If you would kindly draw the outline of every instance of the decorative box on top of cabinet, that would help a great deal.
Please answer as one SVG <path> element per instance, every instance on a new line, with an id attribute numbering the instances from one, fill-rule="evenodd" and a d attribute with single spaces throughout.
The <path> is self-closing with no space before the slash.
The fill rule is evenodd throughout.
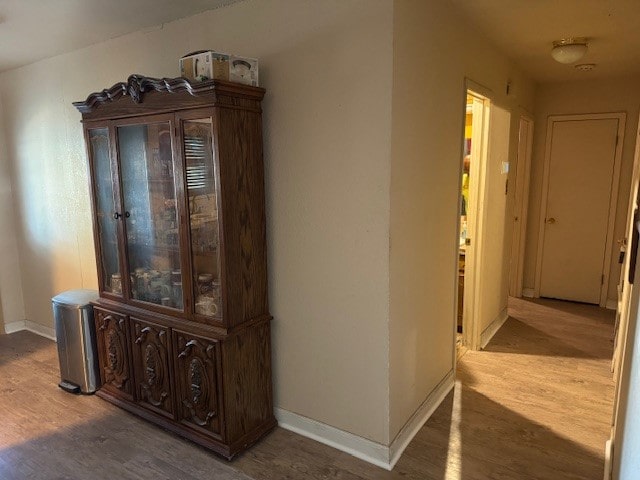
<path id="1" fill-rule="evenodd" d="M 267 284 L 261 110 L 264 89 L 219 81 L 191 82 L 185 79 L 155 79 L 132 75 L 128 80 L 73 104 L 81 111 L 89 162 L 94 233 L 100 297 L 94 305 L 102 388 L 96 394 L 109 401 L 230 458 L 246 448 L 275 426 L 272 400 L 270 322 L 267 299 Z"/>

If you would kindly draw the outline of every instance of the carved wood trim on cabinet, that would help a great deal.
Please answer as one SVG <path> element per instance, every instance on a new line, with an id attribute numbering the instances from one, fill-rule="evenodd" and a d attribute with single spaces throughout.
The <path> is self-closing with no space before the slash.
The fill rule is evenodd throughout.
<path id="1" fill-rule="evenodd" d="M 219 80 L 211 80 L 200 82 L 192 81 L 184 78 L 162 79 L 152 78 L 134 74 L 130 76 L 126 82 L 120 82 L 107 89 L 92 93 L 83 101 L 73 102 L 74 106 L 83 114 L 83 121 L 102 119 L 113 119 L 196 108 L 209 107 L 215 104 L 223 108 L 249 110 L 261 113 L 260 103 L 266 90 Z"/>
<path id="2" fill-rule="evenodd" d="M 134 103 L 141 103 L 146 92 L 154 91 L 175 93 L 185 91 L 192 95 L 211 90 L 214 86 L 209 82 L 192 82 L 185 78 L 165 78 L 159 79 L 133 74 L 128 77 L 127 82 L 121 82 L 117 83 L 110 88 L 94 93 L 90 94 L 84 102 L 74 102 L 73 105 L 82 113 L 89 113 L 102 104 L 115 101 L 123 96 L 129 96 Z"/>
<path id="3" fill-rule="evenodd" d="M 168 329 L 136 318 L 131 318 L 132 334 L 133 368 L 138 401 L 147 407 L 161 414 L 173 417 L 174 410 L 170 377 L 170 343 Z"/>
<path id="4" fill-rule="evenodd" d="M 132 381 L 129 360 L 130 356 L 129 351 L 128 331 L 126 317 L 115 313 L 100 309 L 95 309 L 95 317 L 99 358 L 100 370 L 102 387 L 117 395 L 133 399 Z"/>
<path id="5" fill-rule="evenodd" d="M 220 350 L 219 342 L 195 336 L 186 332 L 174 331 L 174 344 L 176 377 L 178 381 L 177 390 L 177 397 L 178 419 L 187 426 L 205 434 L 221 438 L 221 403 L 219 399 Z"/>

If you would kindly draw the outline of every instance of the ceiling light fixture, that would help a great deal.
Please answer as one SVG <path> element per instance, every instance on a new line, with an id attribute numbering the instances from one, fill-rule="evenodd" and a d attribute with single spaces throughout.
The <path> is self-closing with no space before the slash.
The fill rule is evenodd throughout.
<path id="1" fill-rule="evenodd" d="M 553 42 L 553 48 L 551 52 L 551 55 L 557 62 L 565 64 L 571 64 L 576 62 L 582 58 L 587 52 L 588 46 L 586 37 L 571 37 L 569 38 L 561 39 Z"/>

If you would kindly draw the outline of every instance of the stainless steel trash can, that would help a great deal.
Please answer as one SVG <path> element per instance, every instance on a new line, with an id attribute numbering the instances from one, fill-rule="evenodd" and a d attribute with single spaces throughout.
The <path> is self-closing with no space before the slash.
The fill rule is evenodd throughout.
<path id="1" fill-rule="evenodd" d="M 93 318 L 93 309 L 89 302 L 98 299 L 98 293 L 93 290 L 80 289 L 67 291 L 59 294 L 52 298 L 52 303 L 60 367 L 61 379 L 59 386 L 64 390 L 75 393 L 92 393 L 96 391 L 98 384 L 98 369 L 95 328 Z"/>

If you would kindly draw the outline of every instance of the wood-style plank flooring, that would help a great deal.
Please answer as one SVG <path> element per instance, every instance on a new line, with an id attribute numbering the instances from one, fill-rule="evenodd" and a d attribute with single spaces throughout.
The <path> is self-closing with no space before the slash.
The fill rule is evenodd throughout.
<path id="1" fill-rule="evenodd" d="M 456 387 L 417 435 L 393 471 L 388 472 L 326 446 L 279 428 L 230 464 L 196 446 L 92 396 L 75 396 L 59 390 L 56 346 L 53 342 L 24 331 L 0 337 L 0 479 L 159 479 L 263 480 L 286 479 L 384 480 L 388 479 L 455 480 L 602 479 L 604 448 L 612 412 L 613 385 L 609 368 L 612 350 L 613 313 L 594 307 L 561 302 L 512 300 L 509 318 L 484 352 L 468 352 L 459 360 Z"/>

